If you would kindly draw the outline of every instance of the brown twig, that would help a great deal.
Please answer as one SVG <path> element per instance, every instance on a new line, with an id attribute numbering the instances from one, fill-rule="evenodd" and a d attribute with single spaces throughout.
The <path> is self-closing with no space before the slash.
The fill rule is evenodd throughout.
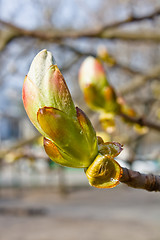
<path id="1" fill-rule="evenodd" d="M 70 45 L 64 42 L 60 42 L 62 43 L 59 43 L 59 47 L 66 49 L 73 52 L 79 57 L 88 56 L 86 57 L 91 56 L 92 56 L 96 58 L 97 57 L 97 53 L 96 55 L 93 51 L 83 51 L 79 49 L 76 47 Z M 110 65 L 106 65 L 110 68 L 119 68 L 128 73 L 129 74 L 135 75 L 135 74 L 139 76 L 143 75 L 145 74 L 141 72 L 130 67 L 131 66 L 127 66 L 124 64 L 119 62 L 109 53 L 108 52 L 109 57 L 113 59 L 114 63 L 115 64 L 108 66 Z M 98 56 L 98 59 L 99 57 L 101 61 L 101 57 Z M 103 62 L 103 59 L 102 60 Z"/>
<path id="2" fill-rule="evenodd" d="M 0 24 L 7 27 L 11 29 L 11 33 L 10 34 L 8 33 L 4 40 L 6 42 L 2 44 L 1 48 L 4 48 L 6 44 L 13 40 L 14 38 L 26 36 L 28 37 L 37 38 L 45 41 L 54 42 L 67 39 L 90 38 L 104 38 L 111 39 L 132 40 L 145 40 L 160 41 L 160 33 L 155 31 L 150 32 L 127 32 L 121 29 L 119 32 L 118 27 L 128 23 L 142 21 L 148 19 L 152 19 L 160 14 L 160 10 L 158 9 L 152 13 L 142 17 L 129 16 L 129 17 L 123 20 L 105 25 L 97 29 L 88 30 L 79 32 L 75 31 L 57 31 L 55 28 L 53 31 L 49 30 L 48 31 L 38 30 L 30 30 L 24 29 L 13 24 L 12 23 L 1 20 L 0 19 Z M 1 35 L 2 35 L 4 30 L 1 30 Z"/>
<path id="3" fill-rule="evenodd" d="M 21 140 L 17 142 L 11 146 L 10 146 L 6 149 L 0 149 L 0 158 L 2 158 L 7 154 L 15 150 L 24 146 L 25 145 L 29 144 L 34 141 L 37 140 L 40 136 L 40 134 L 38 134 L 28 139 L 22 140 Z"/>
<path id="4" fill-rule="evenodd" d="M 160 125 L 157 124 L 149 121 L 145 118 L 143 117 L 132 117 L 127 115 L 123 113 L 120 113 L 119 116 L 120 116 L 126 120 L 132 123 L 139 124 L 141 126 L 146 126 L 150 128 L 155 130 L 160 131 Z"/>
<path id="5" fill-rule="evenodd" d="M 137 17 L 132 15 L 125 19 L 118 22 L 112 23 L 105 26 L 101 28 L 101 32 L 108 29 L 113 28 L 115 28 L 123 25 L 129 23 L 133 22 L 137 22 L 145 20 L 151 20 L 160 15 L 160 9 L 156 9 L 158 10 L 154 10 L 156 11 L 152 13 L 141 17 Z"/>
<path id="6" fill-rule="evenodd" d="M 75 64 L 79 61 L 80 57 L 78 54 L 77 56 L 76 56 L 71 60 L 73 61 L 71 61 L 62 67 L 61 70 L 64 74 L 65 71 L 67 71 Z"/>
<path id="7" fill-rule="evenodd" d="M 119 93 L 122 95 L 125 95 L 130 93 L 143 86 L 147 81 L 152 80 L 156 78 L 159 78 L 160 74 L 160 66 L 159 64 L 155 66 L 145 74 L 136 74 L 138 75 L 134 77 L 130 83 L 125 86 L 122 87 L 124 88 L 119 89 Z"/>
<path id="8" fill-rule="evenodd" d="M 120 177 L 120 182 L 127 184 L 128 186 L 133 188 L 144 189 L 148 191 L 160 191 L 160 176 L 151 174 L 143 174 L 139 172 L 127 169 L 128 168 L 123 168 L 123 173 L 121 179 Z"/>

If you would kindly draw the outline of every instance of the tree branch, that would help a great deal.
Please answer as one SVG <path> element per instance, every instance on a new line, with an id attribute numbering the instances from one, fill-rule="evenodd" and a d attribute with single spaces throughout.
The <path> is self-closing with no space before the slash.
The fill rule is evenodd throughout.
<path id="1" fill-rule="evenodd" d="M 110 65 L 106 65 L 110 68 L 119 68 L 126 72 L 127 73 L 134 75 L 137 74 L 139 76 L 144 75 L 143 73 L 130 67 L 131 66 L 127 66 L 124 64 L 119 62 L 109 53 L 108 52 L 109 57 L 113 59 L 114 63 L 115 64 L 108 66 Z M 75 47 L 63 42 L 61 42 L 60 44 L 59 42 L 59 47 L 69 50 L 73 52 L 80 57 L 86 56 L 89 57 L 87 56 L 92 56 L 96 58 L 97 57 L 101 59 L 101 57 L 96 55 L 96 54 L 91 51 L 83 51 Z M 104 63 L 106 62 L 102 59 L 102 60 Z M 130 88 L 130 85 L 129 86 Z M 123 92 L 123 89 L 122 90 Z"/>
<path id="2" fill-rule="evenodd" d="M 148 80 L 153 80 L 151 79 L 159 78 L 160 74 L 160 65 L 156 65 L 158 66 L 153 67 L 148 73 L 143 75 L 144 74 L 136 74 L 138 75 L 134 77 L 130 83 L 125 86 L 122 87 L 124 88 L 119 89 L 119 93 L 122 95 L 129 94 L 129 93 L 134 91 L 138 88 L 142 87 Z"/>
<path id="3" fill-rule="evenodd" d="M 155 123 L 153 123 L 149 121 L 143 117 L 139 117 L 135 118 L 137 117 L 132 117 L 127 115 L 123 113 L 120 113 L 119 116 L 120 116 L 126 120 L 132 123 L 135 123 L 140 125 L 141 126 L 146 126 L 150 128 L 155 130 L 160 131 L 160 125 L 159 125 Z"/>
<path id="4" fill-rule="evenodd" d="M 130 16 L 124 20 L 123 20 L 105 25 L 97 29 L 83 31 L 79 32 L 75 31 L 56 31 L 58 30 L 51 31 L 49 28 L 48 31 L 38 30 L 30 30 L 24 29 L 13 24 L 2 20 L 0 20 L 0 24 L 7 27 L 11 29 L 10 33 L 8 32 L 4 39 L 2 38 L 3 43 L 1 43 L 1 49 L 3 49 L 7 43 L 8 43 L 14 39 L 14 38 L 26 36 L 34 38 L 37 38 L 46 41 L 53 42 L 57 42 L 61 40 L 69 39 L 88 38 L 104 38 L 111 39 L 132 40 L 150 40 L 159 42 L 160 40 L 160 32 L 154 31 L 155 32 L 146 31 L 142 33 L 141 31 L 135 32 L 127 32 L 121 29 L 120 32 L 117 28 L 125 24 L 142 21 L 148 19 L 154 19 L 155 17 L 160 15 L 160 9 L 157 9 L 156 11 L 152 13 L 145 16 L 141 17 Z M 1 35 L 5 34 L 5 30 L 1 30 Z"/>
<path id="5" fill-rule="evenodd" d="M 145 20 L 151 20 L 160 15 L 160 9 L 156 9 L 158 10 L 154 10 L 156 11 L 152 13 L 141 17 L 137 17 L 133 15 L 132 15 L 125 19 L 118 22 L 112 23 L 105 26 L 101 28 L 101 32 L 108 29 L 113 28 L 115 28 L 123 25 L 129 23 L 133 22 L 137 22 Z"/>
<path id="6" fill-rule="evenodd" d="M 144 189 L 148 191 L 160 191 L 160 176 L 151 174 L 143 174 L 139 172 L 127 169 L 128 168 L 123 168 L 123 173 L 121 179 L 120 177 L 120 182 L 127 184 L 128 186 L 133 188 Z"/>
<path id="7" fill-rule="evenodd" d="M 24 146 L 25 145 L 29 144 L 34 141 L 38 139 L 41 135 L 38 133 L 38 134 L 28 139 L 22 140 L 21 140 L 17 142 L 11 146 L 10 146 L 6 149 L 0 149 L 0 158 L 2 158 L 7 154 L 15 150 Z"/>

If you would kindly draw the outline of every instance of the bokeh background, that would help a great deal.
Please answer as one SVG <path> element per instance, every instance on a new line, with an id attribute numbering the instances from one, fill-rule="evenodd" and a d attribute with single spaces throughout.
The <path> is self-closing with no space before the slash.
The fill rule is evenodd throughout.
<path id="1" fill-rule="evenodd" d="M 0 0 L 0 239 L 11 240 L 41 240 L 104 239 L 112 240 L 117 239 L 160 240 L 160 198 L 158 193 L 149 193 L 142 190 L 131 189 L 121 184 L 114 189 L 106 190 L 101 190 L 89 187 L 83 169 L 62 168 L 50 161 L 44 151 L 42 145 L 42 140 L 35 128 L 31 124 L 24 110 L 21 97 L 22 86 L 24 78 L 35 55 L 41 50 L 45 48 L 53 53 L 55 59 L 64 76 L 76 104 L 85 111 L 90 118 L 98 134 L 102 136 L 106 141 L 118 141 L 124 144 L 124 149 L 118 159 L 121 165 L 146 173 L 160 174 L 160 152 L 159 147 L 160 139 L 159 130 L 144 127 L 142 128 L 125 122 L 120 118 L 116 117 L 116 126 L 108 132 L 103 130 L 99 123 L 98 114 L 91 111 L 86 105 L 78 83 L 78 71 L 83 60 L 89 55 L 96 56 L 104 60 L 104 64 L 110 84 L 114 87 L 117 93 L 123 97 L 129 106 L 135 110 L 137 114 L 160 126 L 160 4 L 159 0 L 90 0 L 86 1 L 82 0 Z"/>

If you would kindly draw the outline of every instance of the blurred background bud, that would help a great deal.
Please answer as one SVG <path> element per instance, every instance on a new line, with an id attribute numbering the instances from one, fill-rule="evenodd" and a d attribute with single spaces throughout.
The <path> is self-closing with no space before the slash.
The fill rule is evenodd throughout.
<path id="1" fill-rule="evenodd" d="M 99 118 L 101 125 L 104 130 L 110 134 L 114 132 L 115 130 L 115 115 L 111 113 L 102 113 Z"/>
<path id="2" fill-rule="evenodd" d="M 100 61 L 92 57 L 89 57 L 85 59 L 80 68 L 79 75 L 79 81 L 81 89 L 84 95 L 85 100 L 91 109 L 103 112 L 111 112 L 113 113 L 118 111 L 119 110 L 119 106 L 116 100 L 116 95 L 113 88 L 110 86 L 108 81 L 106 75 L 105 71 Z"/>
<path id="3" fill-rule="evenodd" d="M 116 63 L 115 59 L 109 54 L 107 49 L 105 45 L 99 45 L 97 51 L 97 57 L 103 61 L 104 62 L 110 67 L 114 66 Z"/>

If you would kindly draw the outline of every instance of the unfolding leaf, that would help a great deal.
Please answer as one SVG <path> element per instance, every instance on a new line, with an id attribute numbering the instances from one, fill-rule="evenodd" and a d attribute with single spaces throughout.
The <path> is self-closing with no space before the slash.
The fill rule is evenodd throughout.
<path id="1" fill-rule="evenodd" d="M 73 165 L 72 161 L 68 161 L 68 159 L 65 159 L 62 155 L 59 150 L 53 142 L 46 138 L 44 138 L 44 147 L 47 154 L 50 158 L 52 160 L 55 162 L 64 166 L 72 167 Z"/>
<path id="2" fill-rule="evenodd" d="M 111 157 L 107 155 L 105 156 L 98 154 L 98 155 L 94 161 L 88 168 L 86 171 L 86 175 L 89 181 L 89 184 L 92 186 L 99 188 L 112 188 L 119 184 L 119 180 L 121 176 L 122 172 L 122 169 L 118 163 Z"/>
<path id="3" fill-rule="evenodd" d="M 90 108 L 94 110 L 101 111 L 104 109 L 104 105 L 105 101 L 104 100 L 104 96 L 100 94 L 100 92 L 96 87 L 95 85 L 91 83 L 91 84 L 86 85 L 86 86 L 83 91 L 85 100 L 87 104 L 88 104 Z"/>
<path id="4" fill-rule="evenodd" d="M 123 145 L 117 142 L 106 142 L 104 143 L 100 143 L 102 144 L 98 145 L 98 149 L 101 154 L 104 155 L 109 155 L 111 157 L 115 157 L 120 154 L 120 153 L 123 149 Z"/>
<path id="5" fill-rule="evenodd" d="M 48 70 L 47 70 L 43 80 L 43 82 L 41 82 L 41 88 L 45 94 L 45 100 L 46 106 L 56 108 L 64 112 L 69 115 L 76 116 L 76 112 L 74 104 L 72 100 L 72 98 L 65 81 L 62 74 L 61 73 L 57 66 L 58 65 L 51 65 Z"/>
<path id="6" fill-rule="evenodd" d="M 45 107 L 41 109 L 40 108 L 37 115 L 38 121 L 41 127 L 45 132 L 49 139 L 53 141 L 59 149 L 59 150 L 63 156 L 63 153 L 71 158 L 72 160 L 73 167 L 88 167 L 93 160 L 94 158 L 97 154 L 97 149 L 95 144 L 93 147 L 93 152 L 89 151 L 90 147 L 89 143 L 87 139 L 83 133 L 81 127 L 78 122 L 77 119 L 71 119 L 63 112 L 59 110 L 54 108 Z"/>
<path id="7" fill-rule="evenodd" d="M 77 114 L 77 118 L 78 120 L 84 135 L 85 135 L 88 142 L 88 146 L 92 147 L 91 148 L 87 150 L 92 151 L 96 151 L 93 149 L 97 149 L 98 150 L 97 142 L 96 133 L 90 121 L 83 111 L 77 107 L 76 106 Z"/>
<path id="8" fill-rule="evenodd" d="M 42 94 L 40 97 L 39 92 L 37 86 L 34 84 L 28 76 L 26 76 L 24 81 L 22 94 L 23 102 L 25 109 L 31 121 L 41 134 L 45 135 L 44 134 L 44 133 L 40 126 L 39 125 L 37 121 L 37 112 L 40 107 L 42 107 L 43 98 Z"/>
<path id="9" fill-rule="evenodd" d="M 117 102 L 117 97 L 114 90 L 109 84 L 104 68 L 100 61 L 95 58 L 91 57 L 87 57 L 89 58 L 85 59 L 81 66 L 79 73 L 79 80 L 80 86 L 84 94 L 85 100 L 91 109 L 102 112 L 109 112 L 114 113 L 118 111 L 119 111 L 119 105 Z"/>

